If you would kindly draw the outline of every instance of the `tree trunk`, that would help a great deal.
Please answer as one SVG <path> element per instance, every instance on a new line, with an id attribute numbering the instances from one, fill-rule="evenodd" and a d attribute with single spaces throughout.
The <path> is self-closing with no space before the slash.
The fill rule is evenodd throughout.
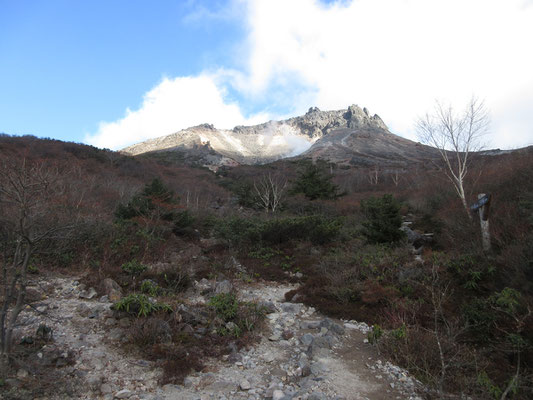
<path id="1" fill-rule="evenodd" d="M 485 252 L 489 252 L 491 249 L 491 245 L 489 225 L 489 218 L 488 218 L 490 203 L 490 199 L 488 203 L 482 206 L 479 210 L 480 221 L 480 225 L 482 237 L 482 247 Z M 485 197 L 485 193 L 480 193 L 482 194 L 478 194 L 478 199 Z"/>

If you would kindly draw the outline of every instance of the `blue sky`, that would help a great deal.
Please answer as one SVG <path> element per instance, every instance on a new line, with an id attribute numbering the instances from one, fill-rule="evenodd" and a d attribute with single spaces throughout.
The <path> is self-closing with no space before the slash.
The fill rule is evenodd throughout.
<path id="1" fill-rule="evenodd" d="M 493 118 L 489 147 L 511 148 L 533 144 L 533 54 L 529 51 L 533 34 L 533 2 L 529 0 L 346 0 L 340 1 L 298 0 L 150 1 L 0 0 L 0 132 L 50 137 L 117 149 L 142 140 L 171 133 L 190 126 L 206 122 L 225 128 L 301 114 L 314 105 L 326 110 L 345 108 L 354 102 L 380 115 L 394 133 L 413 139 L 415 118 L 430 109 L 435 99 L 448 101 L 460 108 L 473 94 L 485 100 Z"/>
<path id="2" fill-rule="evenodd" d="M 214 24 L 189 23 L 183 19 L 193 11 L 192 5 L 181 1 L 73 1 L 69 0 L 23 1 L 0 1 L 0 131 L 16 134 L 33 134 L 68 140 L 82 141 L 84 133 L 96 131 L 99 121 L 116 119 L 122 116 L 126 107 L 136 107 L 141 104 L 143 94 L 165 76 L 183 76 L 192 74 L 213 64 L 223 63 L 227 52 L 232 50 L 232 45 L 242 34 L 242 26 L 221 20 Z"/>

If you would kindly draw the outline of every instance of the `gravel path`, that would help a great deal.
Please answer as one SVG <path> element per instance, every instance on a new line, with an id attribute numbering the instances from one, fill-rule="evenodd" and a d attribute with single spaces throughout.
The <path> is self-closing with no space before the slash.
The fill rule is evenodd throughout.
<path id="1" fill-rule="evenodd" d="M 125 352 L 119 345 L 124 338 L 121 320 L 115 319 L 106 298 L 99 299 L 91 290 L 87 290 L 72 277 L 48 278 L 41 286 L 47 295 L 32 308 L 24 311 L 20 318 L 20 335 L 32 335 L 40 324 L 44 323 L 53 329 L 53 340 L 36 357 L 53 359 L 52 365 L 61 367 L 66 375 L 84 382 L 78 390 L 78 399 L 106 399 L 125 398 L 133 400 L 266 399 L 288 399 L 316 400 L 327 399 L 419 399 L 414 390 L 420 385 L 399 368 L 381 361 L 375 348 L 366 342 L 367 325 L 349 321 L 332 320 L 324 317 L 311 308 L 299 303 L 284 302 L 284 293 L 296 287 L 266 282 L 246 284 L 236 283 L 240 299 L 265 302 L 271 310 L 260 342 L 248 350 L 243 349 L 219 360 L 210 360 L 204 372 L 193 374 L 186 378 L 183 385 L 158 386 L 157 379 L 160 372 L 152 363 Z M 207 301 L 197 293 L 193 298 L 195 302 Z M 61 359 L 74 361 L 62 367 Z M 19 371 L 21 380 L 30 371 Z M 51 399 L 65 398 L 59 395 Z"/>

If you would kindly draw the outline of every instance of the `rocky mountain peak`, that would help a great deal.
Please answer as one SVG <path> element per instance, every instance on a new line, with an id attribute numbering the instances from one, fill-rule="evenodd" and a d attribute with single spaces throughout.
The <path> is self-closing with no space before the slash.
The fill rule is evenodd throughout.
<path id="1" fill-rule="evenodd" d="M 271 121 L 253 126 L 237 126 L 231 130 L 218 129 L 210 124 L 203 124 L 174 133 L 170 135 L 146 141 L 126 148 L 123 152 L 132 155 L 163 151 L 178 152 L 188 158 L 192 155 L 205 165 L 219 165 L 231 163 L 257 164 L 270 162 L 283 158 L 299 156 L 328 159 L 333 162 L 350 163 L 381 159 L 399 158 L 403 160 L 417 158 L 419 151 L 414 151 L 415 143 L 391 134 L 383 121 L 377 114 L 371 115 L 367 108 L 362 108 L 354 104 L 343 110 L 322 111 L 317 107 L 312 107 L 303 115 L 280 121 Z"/>
<path id="2" fill-rule="evenodd" d="M 329 111 L 322 111 L 317 107 L 311 107 L 305 115 L 289 119 L 283 122 L 299 129 L 312 138 L 320 138 L 326 135 L 333 129 L 347 128 L 352 129 L 376 129 L 388 131 L 388 128 L 377 114 L 371 116 L 369 112 L 366 108 L 361 109 L 359 106 L 354 104 L 343 110 Z"/>

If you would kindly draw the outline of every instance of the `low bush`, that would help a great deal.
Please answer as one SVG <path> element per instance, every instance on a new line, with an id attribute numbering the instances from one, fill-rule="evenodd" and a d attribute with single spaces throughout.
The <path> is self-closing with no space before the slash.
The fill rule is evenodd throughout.
<path id="1" fill-rule="evenodd" d="M 227 240 L 234 246 L 238 246 L 262 243 L 273 245 L 286 243 L 292 240 L 308 240 L 315 244 L 325 244 L 334 240 L 338 237 L 340 231 L 343 224 L 342 219 L 338 218 L 329 218 L 319 215 L 310 216 L 277 218 L 273 219 L 247 218 L 234 217 L 226 220 L 221 220 L 216 226 L 215 231 L 218 236 Z"/>
<path id="2" fill-rule="evenodd" d="M 122 264 L 121 269 L 125 272 L 130 275 L 136 276 L 147 270 L 147 266 L 141 263 L 136 260 L 133 260 L 126 263 Z"/>
<path id="3" fill-rule="evenodd" d="M 222 293 L 212 297 L 209 301 L 209 305 L 214 308 L 215 312 L 220 318 L 226 322 L 232 321 L 236 317 L 239 305 L 238 301 L 235 295 L 231 293 L 226 294 Z"/>
<path id="4" fill-rule="evenodd" d="M 366 222 L 363 222 L 364 230 L 363 232 L 370 243 L 394 243 L 399 241 L 406 235 L 400 229 L 402 222 L 402 218 L 400 212 L 401 205 L 398 201 L 394 199 L 392 195 L 387 194 L 379 198 L 372 197 L 368 199 L 361 201 L 361 205 L 362 211 L 366 218 Z"/>
<path id="5" fill-rule="evenodd" d="M 153 301 L 144 294 L 130 294 L 117 302 L 113 304 L 113 309 L 117 311 L 123 311 L 129 314 L 134 315 L 138 317 L 145 317 L 153 313 L 161 311 L 168 312 L 172 312 L 172 308 L 168 304 L 160 303 Z"/>
<path id="6" fill-rule="evenodd" d="M 151 280 L 143 280 L 141 284 L 141 292 L 142 292 L 152 297 L 154 297 L 158 295 L 162 292 L 162 288 L 155 282 Z"/>
<path id="7" fill-rule="evenodd" d="M 210 299 L 209 304 L 215 311 L 217 315 L 225 324 L 217 328 L 217 332 L 223 336 L 229 335 L 235 337 L 239 337 L 245 332 L 251 332 L 256 329 L 264 318 L 265 312 L 263 308 L 255 303 L 249 302 L 239 302 L 233 293 L 226 294 L 222 293 L 214 296 Z"/>

